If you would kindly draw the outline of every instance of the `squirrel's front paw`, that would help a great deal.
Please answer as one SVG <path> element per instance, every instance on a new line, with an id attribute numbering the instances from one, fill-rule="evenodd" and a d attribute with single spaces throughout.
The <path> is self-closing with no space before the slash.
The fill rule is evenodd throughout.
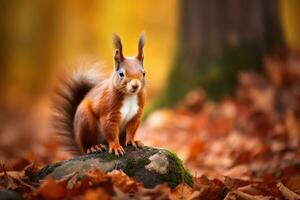
<path id="1" fill-rule="evenodd" d="M 105 149 L 106 149 L 106 146 L 101 144 L 99 144 L 94 146 L 93 146 L 88 149 L 87 150 L 87 154 L 91 153 L 100 152 Z"/>
<path id="2" fill-rule="evenodd" d="M 125 151 L 122 146 L 118 143 L 109 143 L 109 153 L 113 153 L 117 156 L 119 157 L 120 155 L 124 155 Z"/>
<path id="3" fill-rule="evenodd" d="M 129 145 L 131 145 L 137 148 L 137 147 L 140 148 L 144 146 L 144 145 L 141 141 L 137 140 L 128 140 L 130 141 L 126 141 L 126 146 Z"/>

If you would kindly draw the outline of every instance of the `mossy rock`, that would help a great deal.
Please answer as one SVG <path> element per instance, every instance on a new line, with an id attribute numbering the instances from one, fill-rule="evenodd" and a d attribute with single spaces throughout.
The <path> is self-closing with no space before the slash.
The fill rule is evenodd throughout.
<path id="1" fill-rule="evenodd" d="M 148 147 L 146 146 L 142 148 L 135 148 L 131 146 L 127 146 L 125 149 L 125 156 L 120 157 L 110 154 L 106 151 L 75 157 L 69 160 L 51 164 L 40 170 L 33 178 L 35 183 L 49 175 L 55 179 L 59 179 L 70 174 L 77 173 L 80 180 L 83 177 L 87 171 L 98 169 L 102 170 L 104 172 L 109 172 L 115 170 L 121 170 L 138 182 L 143 183 L 146 188 L 151 188 L 159 184 L 166 183 L 172 188 L 183 182 L 191 186 L 193 185 L 193 179 L 189 172 L 184 167 L 181 160 L 173 153 L 167 150 L 163 149 Z"/>

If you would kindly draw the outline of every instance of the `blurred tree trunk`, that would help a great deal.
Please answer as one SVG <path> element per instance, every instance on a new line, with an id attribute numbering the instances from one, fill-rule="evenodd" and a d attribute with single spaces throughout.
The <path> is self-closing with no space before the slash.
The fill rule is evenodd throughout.
<path id="1" fill-rule="evenodd" d="M 299 10 L 300 8 L 300 1 L 298 0 L 280 0 L 280 4 L 282 15 L 282 21 L 286 42 L 289 48 L 295 49 L 299 49 L 300 47 L 300 36 L 299 38 L 300 32 L 300 22 L 299 24 L 300 14 Z"/>
<path id="2" fill-rule="evenodd" d="M 60 58 L 65 58 L 68 53 L 73 49 L 82 49 L 86 50 L 95 43 L 97 30 L 95 26 L 97 18 L 93 14 L 96 10 L 95 6 L 96 2 L 75 0 L 61 1 L 44 0 L 46 1 L 33 0 L 31 1 L 20 1 L 13 0 L 9 1 L 0 1 L 0 72 L 1 76 L 0 85 L 0 108 L 13 107 L 17 110 L 28 108 L 35 105 L 32 101 L 39 100 L 40 96 L 46 93 L 50 82 L 52 73 L 57 64 L 61 62 Z"/>
<path id="3" fill-rule="evenodd" d="M 41 2 L 36 0 L 28 1 L 11 1 L 4 1 L 0 3 L 0 39 L 1 43 L 0 50 L 0 72 L 2 76 L 0 83 L 0 92 L 1 98 L 0 103 L 0 107 L 5 109 L 13 106 L 17 110 L 33 104 L 32 101 L 38 94 L 42 93 L 49 78 L 48 74 L 53 66 L 53 59 L 56 55 L 55 43 L 56 39 L 55 35 L 56 31 L 54 21 L 55 17 L 54 12 L 56 8 L 54 3 L 50 1 L 45 1 Z"/>
<path id="4" fill-rule="evenodd" d="M 213 0 L 208 1 L 204 0 L 186 0 L 182 2 L 179 41 L 177 54 L 174 63 L 168 82 L 165 94 L 166 101 L 171 102 L 181 98 L 185 92 L 194 87 L 200 86 L 204 87 L 210 97 L 217 99 L 224 94 L 232 92 L 236 75 L 239 70 L 247 68 L 254 68 L 259 69 L 261 65 L 262 55 L 270 53 L 277 49 L 281 49 L 284 45 L 281 27 L 279 19 L 278 2 L 274 0 L 267 0 L 263 1 L 259 0 L 248 1 L 232 0 L 225 0 L 221 1 Z"/>

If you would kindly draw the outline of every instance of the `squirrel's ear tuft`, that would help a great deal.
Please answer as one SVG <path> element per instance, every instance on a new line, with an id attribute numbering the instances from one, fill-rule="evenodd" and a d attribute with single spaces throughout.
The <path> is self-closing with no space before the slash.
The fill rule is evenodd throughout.
<path id="1" fill-rule="evenodd" d="M 145 40 L 145 35 L 143 31 L 140 35 L 138 45 L 138 52 L 137 59 L 141 61 L 143 61 L 144 57 L 143 51 Z"/>
<path id="2" fill-rule="evenodd" d="M 116 34 L 113 34 L 113 44 L 116 50 L 115 49 L 115 53 L 114 57 L 115 61 L 119 63 L 123 61 L 124 59 L 123 53 L 122 50 L 122 45 L 120 37 Z"/>

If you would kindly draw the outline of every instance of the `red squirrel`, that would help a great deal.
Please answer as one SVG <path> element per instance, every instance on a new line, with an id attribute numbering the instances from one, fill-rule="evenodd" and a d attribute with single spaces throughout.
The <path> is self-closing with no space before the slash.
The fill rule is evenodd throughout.
<path id="1" fill-rule="evenodd" d="M 144 53 L 143 55 L 144 41 L 144 34 L 140 34 L 138 45 L 138 54 L 134 57 L 124 57 L 123 50 L 120 37 L 114 34 L 113 37 L 113 43 L 115 48 L 114 61 L 114 70 L 110 77 L 94 82 L 92 73 L 83 73 L 72 76 L 64 77 L 61 87 L 57 88 L 54 104 L 55 113 L 52 122 L 56 133 L 68 137 L 68 146 L 70 150 L 77 154 L 97 152 L 104 150 L 108 144 L 109 152 L 119 156 L 125 153 L 123 145 L 132 145 L 136 147 L 143 147 L 142 142 L 134 139 L 134 137 L 141 121 L 145 99 L 144 89 L 145 83 L 145 70 L 143 65 Z"/>

